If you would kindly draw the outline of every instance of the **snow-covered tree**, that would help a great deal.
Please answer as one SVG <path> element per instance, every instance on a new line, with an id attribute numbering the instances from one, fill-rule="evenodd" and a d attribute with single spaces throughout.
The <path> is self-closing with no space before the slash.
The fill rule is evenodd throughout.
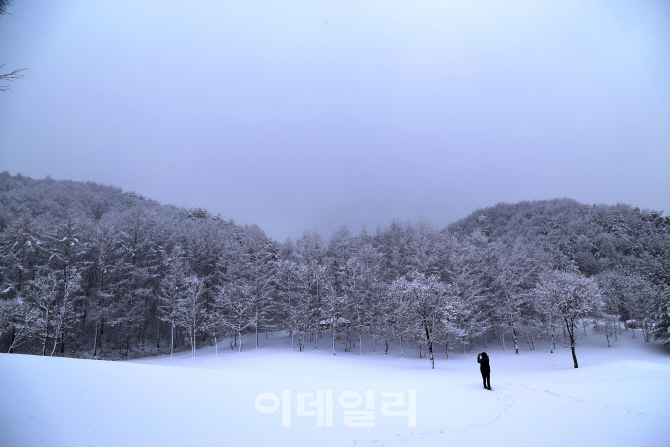
<path id="1" fill-rule="evenodd" d="M 43 256 L 47 253 L 43 253 L 42 235 L 37 225 L 31 216 L 24 214 L 15 219 L 0 235 L 0 289 L 5 297 L 9 298 L 17 296 L 21 291 L 25 283 L 33 278 L 35 271 Z"/>
<path id="2" fill-rule="evenodd" d="M 239 339 L 239 352 L 242 348 L 242 331 L 256 324 L 255 302 L 256 298 L 253 293 L 253 288 L 249 285 L 239 281 L 238 282 L 228 283 L 220 287 L 215 299 L 215 308 L 220 312 L 222 324 L 235 332 Z"/>
<path id="3" fill-rule="evenodd" d="M 533 318 L 529 313 L 532 309 L 531 302 L 533 289 L 536 285 L 543 264 L 540 253 L 532 247 L 517 241 L 510 247 L 497 243 L 492 247 L 497 255 L 496 262 L 488 267 L 494 270 L 490 274 L 493 278 L 490 288 L 493 295 L 494 305 L 493 313 L 497 321 L 504 323 L 511 332 L 516 353 L 519 353 L 518 338 L 527 322 L 528 317 Z"/>
<path id="4" fill-rule="evenodd" d="M 629 272 L 613 271 L 601 276 L 600 281 L 604 293 L 608 296 L 608 300 L 618 307 L 618 314 L 622 316 L 627 328 L 632 328 L 634 337 L 635 329 L 641 329 L 645 340 L 649 342 L 654 324 L 653 319 L 653 310 L 662 289 L 641 275 Z"/>
<path id="5" fill-rule="evenodd" d="M 180 302 L 185 291 L 186 281 L 188 270 L 188 266 L 185 257 L 185 253 L 181 245 L 176 245 L 171 253 L 165 261 L 166 267 L 166 272 L 163 278 L 161 278 L 158 298 L 159 300 L 158 313 L 160 320 L 170 324 L 171 335 L 170 342 L 170 355 L 173 356 L 175 335 L 175 330 L 180 311 Z"/>
<path id="6" fill-rule="evenodd" d="M 203 298 L 204 285 L 202 280 L 195 275 L 188 275 L 183 282 L 183 288 L 181 292 L 178 296 L 175 323 L 178 326 L 186 329 L 189 336 L 189 342 L 192 351 L 192 355 L 196 357 L 196 337 L 199 331 L 203 330 L 205 323 L 205 316 Z"/>
<path id="7" fill-rule="evenodd" d="M 82 281 L 81 274 L 75 267 L 67 267 L 59 274 L 61 294 L 53 315 L 54 330 L 53 332 L 54 344 L 50 355 L 53 356 L 59 339 L 63 341 L 67 330 L 74 324 L 76 318 L 75 305 L 75 301 L 80 290 Z"/>
<path id="8" fill-rule="evenodd" d="M 502 326 L 495 314 L 495 307 L 496 303 L 493 285 L 496 271 L 493 267 L 498 263 L 495 254 L 481 234 L 476 234 L 462 242 L 454 254 L 447 273 L 451 286 L 448 298 L 445 302 L 445 319 L 442 330 L 444 338 L 441 342 L 447 345 L 447 352 L 457 340 L 462 342 L 465 350 L 466 345 L 470 345 L 473 339 L 482 336 L 486 347 L 487 341 L 487 333 L 494 329 L 503 330 Z"/>
<path id="9" fill-rule="evenodd" d="M 26 317 L 30 309 L 26 302 L 20 297 L 10 299 L 0 299 L 0 340 L 4 334 L 10 333 L 11 335 L 8 351 L 10 354 L 13 349 L 30 340 L 31 334 L 30 329 L 26 324 Z"/>
<path id="10" fill-rule="evenodd" d="M 51 338 L 54 343 L 51 355 L 55 352 L 57 342 L 63 335 L 65 330 L 71 324 L 74 317 L 74 301 L 77 293 L 80 289 L 81 274 L 70 266 L 64 271 L 51 271 L 45 274 L 38 275 L 35 279 L 30 281 L 26 292 L 26 296 L 30 309 L 25 319 L 26 330 L 35 338 L 39 340 L 42 346 L 42 355 L 46 355 L 47 349 L 47 342 Z"/>
<path id="11" fill-rule="evenodd" d="M 537 293 L 543 295 L 548 311 L 557 319 L 562 322 L 567 335 L 567 342 L 572 352 L 574 367 L 578 369 L 578 364 L 575 349 L 579 339 L 579 332 L 575 330 L 580 320 L 594 314 L 598 314 L 601 308 L 602 299 L 596 282 L 591 278 L 587 278 L 579 274 L 557 271 L 547 271 L 542 274 Z"/>
<path id="12" fill-rule="evenodd" d="M 274 313 L 278 311 L 277 306 L 272 299 L 275 289 L 274 284 L 277 266 L 277 245 L 269 239 L 259 227 L 252 225 L 245 228 L 243 241 L 244 251 L 241 259 L 246 266 L 242 270 L 242 278 L 251 289 L 251 293 L 254 298 L 254 323 L 256 348 L 258 345 L 258 339 L 259 329 L 271 329 L 275 320 Z"/>
<path id="13" fill-rule="evenodd" d="M 280 323 L 279 327 L 290 332 L 292 349 L 296 336 L 300 352 L 304 349 L 304 336 L 312 328 L 312 319 L 310 305 L 310 295 L 307 291 L 305 283 L 308 277 L 307 268 L 296 261 L 284 259 L 277 262 L 277 271 L 275 284 L 277 289 L 278 310 Z"/>
<path id="14" fill-rule="evenodd" d="M 442 318 L 441 312 L 442 308 L 441 302 L 446 292 L 445 285 L 435 276 L 428 276 L 418 272 L 413 272 L 407 277 L 402 277 L 392 283 L 388 292 L 391 299 L 397 303 L 395 315 L 396 323 L 410 338 L 419 343 L 426 342 L 432 369 L 434 369 L 434 357 L 433 348 L 434 336 L 433 332 L 436 325 Z"/>
<path id="15" fill-rule="evenodd" d="M 335 345 L 336 341 L 346 342 L 342 337 L 341 331 L 345 330 L 350 327 L 351 322 L 347 317 L 350 311 L 349 306 L 350 306 L 349 297 L 346 295 L 338 294 L 331 290 L 327 290 L 322 294 L 323 300 L 323 305 L 322 316 L 325 318 L 319 322 L 319 330 L 331 330 L 331 344 L 333 356 L 335 354 Z"/>
<path id="16" fill-rule="evenodd" d="M 653 333 L 653 337 L 657 340 L 659 340 L 667 342 L 670 338 L 670 288 L 664 288 L 659 293 L 655 307 L 653 311 L 653 316 L 656 323 Z"/>

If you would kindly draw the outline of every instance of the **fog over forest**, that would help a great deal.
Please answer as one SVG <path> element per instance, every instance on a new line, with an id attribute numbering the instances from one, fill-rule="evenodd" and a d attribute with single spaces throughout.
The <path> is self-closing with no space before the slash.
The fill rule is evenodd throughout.
<path id="1" fill-rule="evenodd" d="M 670 340 L 670 218 L 659 211 L 643 210 L 627 204 L 607 205 L 582 204 L 567 198 L 511 204 L 504 203 L 478 210 L 443 229 L 424 221 L 404 222 L 394 220 L 384 227 L 352 231 L 344 226 L 330 236 L 307 230 L 298 240 L 273 241 L 256 225 L 241 226 L 199 208 L 187 209 L 160 203 L 132 192 L 88 182 L 37 180 L 0 172 L 0 347 L 3 351 L 60 356 L 116 359 L 185 351 L 227 340 L 231 348 L 242 349 L 241 334 L 287 330 L 296 349 L 334 349 L 335 344 L 354 351 L 363 335 L 371 337 L 383 350 L 390 340 L 403 340 L 419 348 L 432 362 L 434 350 L 471 349 L 474 343 L 485 345 L 494 339 L 517 352 L 522 341 L 532 350 L 536 339 L 546 339 L 572 347 L 574 366 L 578 367 L 578 325 L 589 324 L 608 341 L 622 330 L 636 331 L 646 339 Z"/>

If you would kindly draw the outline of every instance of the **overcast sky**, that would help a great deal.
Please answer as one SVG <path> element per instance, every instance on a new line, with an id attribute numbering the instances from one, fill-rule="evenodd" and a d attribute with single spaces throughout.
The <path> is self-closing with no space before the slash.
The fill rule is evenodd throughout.
<path id="1" fill-rule="evenodd" d="M 356 234 L 364 224 L 372 231 L 395 218 L 444 226 L 480 208 L 502 202 L 570 197 L 584 203 L 621 203 L 670 212 L 670 1 L 266 1 L 60 1 L 17 0 L 0 19 L 0 60 L 5 72 L 26 66 L 25 78 L 14 81 L 0 97 L 0 169 L 36 178 L 87 180 L 114 185 L 160 201 L 186 207 L 202 207 L 242 224 L 256 223 L 279 242 L 317 228 L 326 237 L 343 224 Z"/>

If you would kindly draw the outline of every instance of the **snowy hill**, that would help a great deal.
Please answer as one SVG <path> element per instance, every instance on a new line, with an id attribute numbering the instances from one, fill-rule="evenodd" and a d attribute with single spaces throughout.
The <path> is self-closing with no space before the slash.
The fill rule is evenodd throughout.
<path id="1" fill-rule="evenodd" d="M 436 355 L 436 370 L 413 349 L 405 348 L 401 359 L 398 345 L 391 346 L 388 357 L 365 340 L 363 354 L 339 352 L 334 357 L 329 349 L 299 351 L 290 349 L 290 338 L 278 333 L 267 341 L 262 336 L 259 347 L 237 353 L 219 345 L 218 358 L 213 347 L 198 350 L 195 359 L 189 353 L 124 362 L 115 362 L 0 354 L 0 409 L 0 446 L 222 446 L 226 445 L 273 446 L 419 445 L 424 446 L 598 446 L 663 445 L 670 434 L 670 354 L 659 343 L 645 343 L 639 333 L 633 340 L 631 331 L 626 331 L 607 349 L 604 337 L 588 334 L 579 348 L 580 368 L 574 370 L 569 350 L 560 349 L 549 354 L 548 344 L 538 343 L 536 351 L 521 349 L 519 356 L 494 344 L 486 348 L 491 358 L 493 392 L 483 389 L 475 358 L 478 351 Z M 411 426 L 410 390 L 416 391 L 416 426 Z M 366 427 L 346 426 L 347 416 L 349 424 L 364 421 L 375 423 Z M 382 394 L 392 392 L 403 395 L 403 406 L 393 407 L 399 396 Z M 352 414 L 344 411 L 369 412 Z"/>

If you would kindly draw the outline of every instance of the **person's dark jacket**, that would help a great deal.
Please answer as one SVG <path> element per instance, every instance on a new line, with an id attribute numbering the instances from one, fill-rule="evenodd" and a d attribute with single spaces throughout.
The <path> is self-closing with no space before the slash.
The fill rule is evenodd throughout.
<path id="1" fill-rule="evenodd" d="M 490 372 L 489 357 L 487 356 L 483 356 L 477 360 L 480 365 L 480 370 L 482 373 L 486 373 Z"/>

